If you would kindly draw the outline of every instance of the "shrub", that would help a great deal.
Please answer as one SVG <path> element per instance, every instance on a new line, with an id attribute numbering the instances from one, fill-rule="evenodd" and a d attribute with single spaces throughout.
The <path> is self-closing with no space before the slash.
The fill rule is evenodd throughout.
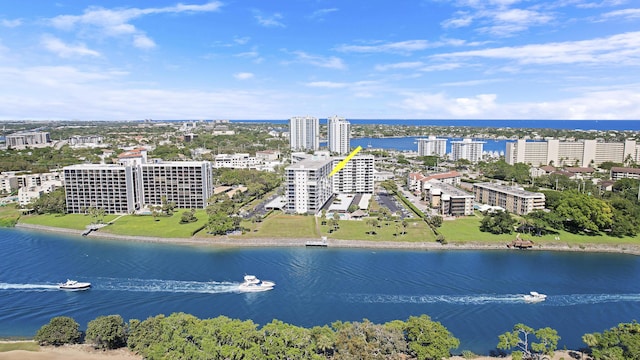
<path id="1" fill-rule="evenodd" d="M 109 315 L 107 316 L 101 316 L 89 322 L 88 325 L 86 335 L 86 340 L 92 342 L 95 348 L 102 349 L 114 349 L 126 346 L 126 334 L 124 321 L 120 315 Z"/>
<path id="2" fill-rule="evenodd" d="M 41 327 L 37 332 L 34 339 L 40 345 L 52 345 L 57 346 L 65 344 L 71 344 L 78 343 L 81 337 L 81 333 L 79 330 L 79 324 L 73 319 L 69 317 L 61 316 L 52 318 L 49 323 Z"/>

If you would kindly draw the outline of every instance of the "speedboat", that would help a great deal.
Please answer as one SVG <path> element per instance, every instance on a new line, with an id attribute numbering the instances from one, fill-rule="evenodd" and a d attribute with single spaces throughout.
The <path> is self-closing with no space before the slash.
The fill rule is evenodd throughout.
<path id="1" fill-rule="evenodd" d="M 91 287 L 91 283 L 87 282 L 80 282 L 73 280 L 71 280 L 67 279 L 67 281 L 63 283 L 58 284 L 59 289 L 68 290 L 85 290 L 90 288 Z"/>
<path id="2" fill-rule="evenodd" d="M 260 292 L 265 291 L 272 290 L 275 285 L 275 283 L 271 281 L 261 280 L 256 277 L 257 276 L 251 275 L 244 275 L 244 282 L 238 286 L 239 291 L 244 292 Z"/>
<path id="3" fill-rule="evenodd" d="M 537 293 L 539 292 L 531 291 L 528 295 L 524 295 L 524 301 L 529 303 L 533 303 L 545 301 L 547 296 L 548 295 Z"/>

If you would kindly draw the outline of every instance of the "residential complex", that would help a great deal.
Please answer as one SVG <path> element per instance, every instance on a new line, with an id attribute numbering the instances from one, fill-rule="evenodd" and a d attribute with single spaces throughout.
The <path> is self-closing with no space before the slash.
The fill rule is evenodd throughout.
<path id="1" fill-rule="evenodd" d="M 350 129 L 351 126 L 349 121 L 344 118 L 334 116 L 328 118 L 328 148 L 330 152 L 340 154 L 348 154 L 350 151 L 350 140 L 351 136 Z"/>
<path id="2" fill-rule="evenodd" d="M 314 214 L 318 213 L 331 197 L 335 194 L 357 193 L 372 194 L 374 190 L 374 157 L 370 155 L 353 157 L 344 168 L 331 177 L 329 175 L 335 166 L 345 158 L 334 158 L 323 156 L 315 156 L 296 162 L 285 169 L 286 195 L 287 204 L 284 210 L 291 213 L 300 213 Z"/>
<path id="3" fill-rule="evenodd" d="M 454 161 L 463 159 L 470 161 L 474 163 L 478 162 L 482 160 L 483 150 L 483 146 L 485 142 L 481 141 L 475 141 L 471 139 L 464 139 L 460 141 L 451 141 L 451 159 Z"/>
<path id="4" fill-rule="evenodd" d="M 316 151 L 319 147 L 319 119 L 311 116 L 307 116 L 303 117 L 292 117 L 289 122 L 289 131 L 290 147 L 292 151 L 305 151 L 309 150 Z"/>
<path id="5" fill-rule="evenodd" d="M 149 206 L 161 205 L 163 200 L 175 203 L 178 208 L 206 208 L 208 198 L 213 194 L 213 177 L 211 164 L 206 161 L 186 161 L 178 162 L 138 163 L 133 165 L 111 164 L 88 164 L 74 165 L 63 168 L 67 207 L 67 213 L 82 213 L 91 207 L 104 209 L 107 213 L 122 214 L 132 213 L 143 209 Z"/>
<path id="6" fill-rule="evenodd" d="M 521 139 L 514 142 L 507 143 L 505 160 L 508 164 L 523 163 L 530 164 L 534 166 L 546 165 L 563 166 L 598 166 L 605 162 L 611 162 L 622 163 L 630 160 L 640 162 L 640 145 L 634 140 L 628 140 L 618 143 L 607 143 L 596 140 L 566 141 L 561 141 L 557 139 L 551 139 L 544 141 L 528 141 Z"/>
<path id="7" fill-rule="evenodd" d="M 445 216 L 466 216 L 473 215 L 474 207 L 474 196 L 450 184 L 447 184 L 434 179 L 424 184 L 424 192 L 425 198 L 432 208 L 438 209 L 438 214 Z"/>
<path id="8" fill-rule="evenodd" d="M 6 136 L 5 143 L 8 148 L 24 148 L 30 146 L 47 146 L 51 144 L 50 134 L 47 132 L 26 132 L 22 133 L 17 133 L 11 134 Z"/>
<path id="9" fill-rule="evenodd" d="M 440 156 L 446 156 L 446 148 L 447 138 L 438 138 L 435 136 L 430 136 L 427 138 L 423 138 L 417 139 L 418 151 L 418 156 L 431 156 L 435 155 Z"/>
<path id="10" fill-rule="evenodd" d="M 610 172 L 611 178 L 611 180 L 618 180 L 626 178 L 633 179 L 640 179 L 640 168 L 634 168 L 616 167 L 612 167 Z"/>
<path id="11" fill-rule="evenodd" d="M 485 204 L 492 206 L 498 206 L 512 213 L 520 215 L 525 215 L 534 210 L 540 210 L 544 209 L 545 203 L 545 195 L 541 193 L 537 193 L 526 191 L 520 188 L 492 183 L 477 183 L 472 186 L 476 201 Z"/>

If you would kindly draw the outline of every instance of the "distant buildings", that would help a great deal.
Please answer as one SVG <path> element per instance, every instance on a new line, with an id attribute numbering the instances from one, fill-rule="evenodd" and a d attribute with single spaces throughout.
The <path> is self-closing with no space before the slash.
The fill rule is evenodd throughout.
<path id="1" fill-rule="evenodd" d="M 471 139 L 464 139 L 460 141 L 451 141 L 451 159 L 454 161 L 462 159 L 467 160 L 473 163 L 478 162 L 482 160 L 483 150 L 483 146 L 485 142 L 481 141 L 475 141 Z"/>
<path id="2" fill-rule="evenodd" d="M 446 148 L 447 138 L 438 138 L 435 136 L 430 136 L 426 138 L 417 139 L 418 149 L 418 156 L 431 156 L 436 155 L 441 157 L 446 155 Z"/>
<path id="3" fill-rule="evenodd" d="M 47 146 L 51 145 L 50 133 L 46 132 L 25 132 L 23 133 L 17 133 L 11 134 L 6 136 L 5 143 L 8 148 L 17 148 L 19 149 L 29 147 Z"/>
<path id="4" fill-rule="evenodd" d="M 512 213 L 520 215 L 525 215 L 535 210 L 542 210 L 545 206 L 545 195 L 541 193 L 537 193 L 526 191 L 522 189 L 493 183 L 474 183 L 473 190 L 476 201 L 485 204 L 492 206 L 498 206 Z"/>
<path id="5" fill-rule="evenodd" d="M 80 136 L 76 135 L 70 137 L 68 141 L 70 146 L 88 146 L 88 147 L 100 145 L 104 142 L 104 137 L 100 135 L 90 135 Z"/>
<path id="6" fill-rule="evenodd" d="M 561 141 L 557 139 L 552 139 L 544 141 L 528 141 L 521 139 L 514 142 L 507 143 L 505 160 L 508 164 L 523 163 L 530 164 L 534 166 L 546 165 L 563 166 L 598 166 L 605 162 L 624 163 L 629 159 L 640 163 L 640 145 L 634 140 L 627 140 L 621 143 L 606 143 L 595 140 L 567 141 Z"/>
<path id="7" fill-rule="evenodd" d="M 289 127 L 290 147 L 292 151 L 305 151 L 309 150 L 314 151 L 319 149 L 319 122 L 318 118 L 307 116 L 303 117 L 297 116 L 299 117 L 292 117 L 289 122 Z"/>
<path id="8" fill-rule="evenodd" d="M 634 168 L 616 167 L 612 167 L 610 172 L 611 178 L 611 180 L 618 180 L 626 178 L 633 179 L 640 179 L 640 168 Z"/>
<path id="9" fill-rule="evenodd" d="M 350 151 L 351 126 L 349 121 L 344 118 L 333 116 L 328 118 L 328 147 L 330 152 L 340 154 L 348 154 Z"/>
<path id="10" fill-rule="evenodd" d="M 287 202 L 284 211 L 300 214 L 304 213 L 311 214 L 317 214 L 334 194 L 358 193 L 365 194 L 372 194 L 374 190 L 374 157 L 370 155 L 353 157 L 343 169 L 330 178 L 329 175 L 333 169 L 344 157 L 335 158 L 323 156 L 315 156 L 300 160 L 285 169 L 285 195 Z"/>

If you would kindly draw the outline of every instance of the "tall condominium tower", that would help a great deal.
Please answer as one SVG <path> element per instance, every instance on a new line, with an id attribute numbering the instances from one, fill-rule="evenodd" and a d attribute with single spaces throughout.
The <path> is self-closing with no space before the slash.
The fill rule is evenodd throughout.
<path id="1" fill-rule="evenodd" d="M 341 154 L 348 154 L 350 150 L 350 122 L 343 118 L 336 116 L 328 117 L 328 147 L 330 152 Z"/>
<path id="2" fill-rule="evenodd" d="M 446 147 L 447 139 L 442 138 L 438 138 L 435 136 L 430 136 L 427 138 L 423 138 L 417 139 L 418 147 L 418 156 L 431 156 L 435 155 L 442 156 L 446 155 Z"/>
<path id="3" fill-rule="evenodd" d="M 314 151 L 319 148 L 319 122 L 318 118 L 307 116 L 302 117 L 300 116 L 290 118 L 289 124 L 290 146 L 291 150 L 296 151 L 312 150 Z"/>
<path id="4" fill-rule="evenodd" d="M 471 139 L 464 139 L 460 141 L 452 141 L 451 144 L 452 145 L 451 150 L 452 160 L 466 159 L 474 163 L 482 160 L 483 148 L 483 144 L 486 142 L 478 141 L 474 141 Z"/>

